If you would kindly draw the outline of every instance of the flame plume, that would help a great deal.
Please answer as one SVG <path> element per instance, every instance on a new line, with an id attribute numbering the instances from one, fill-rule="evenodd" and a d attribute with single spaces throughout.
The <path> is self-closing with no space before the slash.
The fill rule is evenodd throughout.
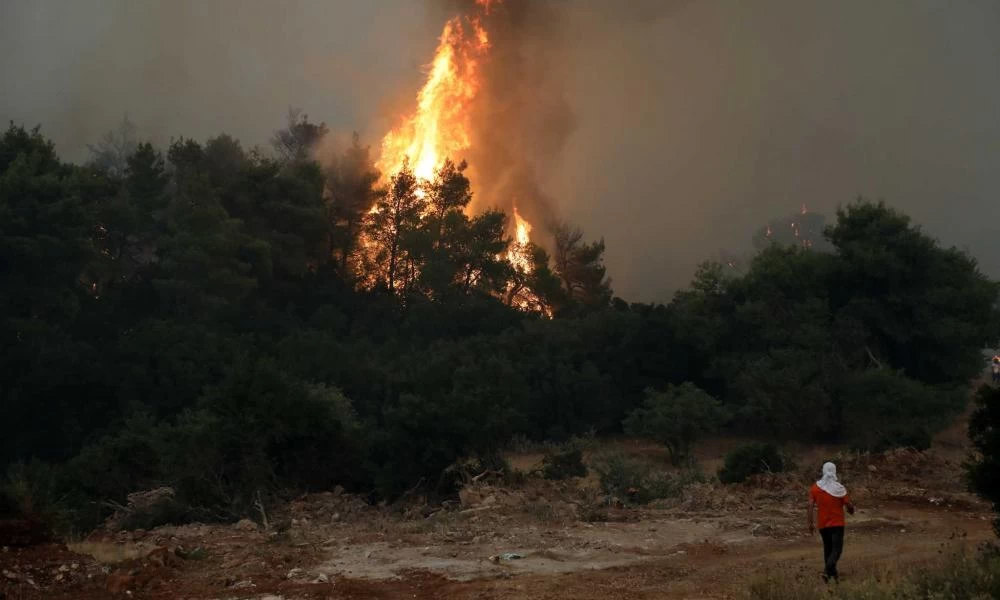
<path id="1" fill-rule="evenodd" d="M 525 273 L 529 273 L 531 269 L 530 260 L 528 254 L 528 245 L 530 242 L 531 225 L 521 216 L 515 204 L 513 208 L 513 213 L 515 225 L 515 236 L 514 241 L 508 251 L 507 258 L 514 268 Z"/>
<path id="2" fill-rule="evenodd" d="M 428 180 L 447 158 L 459 158 L 470 146 L 471 128 L 470 105 L 481 88 L 480 66 L 490 47 L 488 34 L 482 25 L 480 14 L 469 17 L 454 17 L 445 24 L 426 82 L 418 94 L 416 111 L 398 127 L 386 135 L 382 141 L 381 156 L 376 166 L 384 173 L 398 173 L 407 157 L 417 178 Z M 485 16 L 489 12 L 490 2 L 485 0 L 477 3 Z"/>
<path id="3" fill-rule="evenodd" d="M 415 111 L 384 137 L 381 144 L 381 154 L 376 166 L 386 176 L 398 172 L 408 159 L 417 180 L 430 180 L 446 159 L 461 160 L 470 148 L 473 135 L 472 106 L 483 86 L 481 70 L 491 48 L 489 33 L 484 24 L 501 0 L 476 0 L 474 14 L 453 17 L 444 25 L 426 81 L 418 94 Z M 526 251 L 532 227 L 514 207 L 512 223 L 515 244 L 506 256 L 513 266 L 524 272 L 530 271 L 530 263 Z M 471 178 L 475 193 L 476 177 Z M 474 176 L 475 164 L 469 169 Z"/>
<path id="4" fill-rule="evenodd" d="M 462 161 L 470 150 L 473 142 L 479 132 L 474 121 L 476 102 L 485 100 L 483 69 L 489 59 L 491 44 L 488 26 L 493 10 L 504 0 L 475 0 L 474 7 L 469 14 L 452 17 L 444 25 L 426 81 L 416 97 L 416 109 L 383 138 L 377 168 L 387 177 L 400 171 L 408 163 L 419 182 L 431 180 L 446 160 Z M 532 290 L 529 283 L 533 268 L 531 245 L 531 225 L 518 210 L 514 197 L 509 197 L 512 215 L 509 225 L 513 238 L 503 258 L 513 267 L 515 274 L 502 296 L 509 305 L 551 317 L 551 309 Z M 474 163 L 469 165 L 470 179 L 475 194 L 477 181 Z"/>

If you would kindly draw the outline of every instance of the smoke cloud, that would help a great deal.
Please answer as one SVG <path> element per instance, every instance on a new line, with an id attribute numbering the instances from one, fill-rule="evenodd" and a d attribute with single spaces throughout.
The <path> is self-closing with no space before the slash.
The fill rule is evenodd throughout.
<path id="1" fill-rule="evenodd" d="M 550 245 L 549 233 L 560 221 L 555 200 L 547 194 L 540 182 L 540 174 L 559 169 L 565 147 L 578 124 L 568 97 L 561 53 L 568 45 L 562 36 L 566 18 L 560 7 L 546 1 L 514 0 L 493 7 L 485 24 L 489 32 L 491 46 L 488 63 L 483 68 L 483 85 L 473 109 L 474 135 L 468 157 L 478 196 L 475 207 L 500 206 L 510 215 L 515 205 L 523 217 L 533 224 L 533 240 L 544 246 Z"/>
<path id="2" fill-rule="evenodd" d="M 683 2 L 655 15 L 635 13 L 613 19 L 607 2 L 566 3 L 566 39 L 572 41 L 564 68 L 570 73 L 567 91 L 578 123 L 561 162 L 564 167 L 542 182 L 569 217 L 608 241 L 608 264 L 618 292 L 628 298 L 661 299 L 689 279 L 695 264 L 724 248 L 737 252 L 748 248 L 753 229 L 774 216 L 792 214 L 805 202 L 810 211 L 828 214 L 859 195 L 883 199 L 906 212 L 943 243 L 968 249 L 993 277 L 1000 275 L 999 169 L 1000 123 L 993 115 L 1000 99 L 1000 72 L 989 65 L 1000 50 L 1000 39 L 991 33 L 1000 22 L 1000 5 L 990 2 L 941 3 L 930 0 L 815 2 L 772 0 L 766 3 L 730 2 Z"/>
<path id="3" fill-rule="evenodd" d="M 935 0 L 714 2 L 639 0 L 509 0 L 493 26 L 494 59 L 487 67 L 490 94 L 478 105 L 476 141 L 469 155 L 483 207 L 514 200 L 533 224 L 565 219 L 607 242 L 607 263 L 618 294 L 630 300 L 668 300 L 671 292 L 687 283 L 697 263 L 725 249 L 736 253 L 748 250 L 754 229 L 805 204 L 812 212 L 828 213 L 859 195 L 884 199 L 912 216 L 943 243 L 968 249 L 990 275 L 1000 276 L 1000 167 L 999 72 L 994 63 L 1000 52 L 1000 4 L 986 0 L 944 4 Z M 6 85 L 0 100 L 0 119 L 41 125 L 66 157 L 86 159 L 86 147 L 128 113 L 142 136 L 162 144 L 177 134 L 202 138 L 226 131 L 248 144 L 264 144 L 292 105 L 339 131 L 359 130 L 374 150 L 397 115 L 409 112 L 444 21 L 469 2 L 266 0 L 173 1 L 83 0 L 72 2 L 0 2 L 0 72 Z"/>
<path id="4" fill-rule="evenodd" d="M 289 107 L 301 108 L 313 120 L 325 120 L 333 131 L 358 131 L 372 140 L 386 127 L 381 120 L 412 99 L 412 89 L 420 83 L 422 67 L 434 46 L 437 27 L 423 4 L 401 0 L 368 3 L 351 0 L 164 0 L 82 0 L 71 2 L 42 0 L 26 2 L 0 2 L 0 74 L 6 79 L 0 99 L 0 118 L 30 125 L 40 123 L 64 157 L 79 161 L 88 158 L 86 147 L 128 114 L 142 137 L 163 145 L 180 135 L 202 139 L 225 131 L 248 145 L 266 145 L 273 131 L 283 126 Z"/>

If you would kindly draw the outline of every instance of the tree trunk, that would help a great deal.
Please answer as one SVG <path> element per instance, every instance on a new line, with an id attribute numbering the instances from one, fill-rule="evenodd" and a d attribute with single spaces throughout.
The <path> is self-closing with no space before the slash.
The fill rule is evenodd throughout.
<path id="1" fill-rule="evenodd" d="M 398 237 L 394 236 L 391 246 L 390 253 L 388 273 L 388 288 L 390 293 L 394 293 L 396 264 L 397 262 L 397 257 Z"/>
<path id="2" fill-rule="evenodd" d="M 345 274 L 347 270 L 348 258 L 352 251 L 354 238 L 354 224 L 352 219 L 348 219 L 346 223 L 346 235 L 341 249 L 342 253 L 341 260 L 341 272 Z"/>

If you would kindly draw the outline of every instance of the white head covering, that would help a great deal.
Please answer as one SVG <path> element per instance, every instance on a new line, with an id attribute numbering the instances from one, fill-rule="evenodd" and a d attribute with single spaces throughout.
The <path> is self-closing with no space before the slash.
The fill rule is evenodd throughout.
<path id="1" fill-rule="evenodd" d="M 822 478 L 816 482 L 817 486 L 832 496 L 840 498 L 846 496 L 847 492 L 845 487 L 838 481 L 836 467 L 832 462 L 826 462 L 823 466 Z"/>

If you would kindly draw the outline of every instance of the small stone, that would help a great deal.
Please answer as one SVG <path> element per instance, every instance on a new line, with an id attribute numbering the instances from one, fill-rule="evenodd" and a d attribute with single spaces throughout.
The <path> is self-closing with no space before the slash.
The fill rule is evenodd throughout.
<path id="1" fill-rule="evenodd" d="M 322 573 L 317 576 L 317 578 L 312 582 L 315 583 L 328 583 L 329 579 L 327 575 Z"/>

